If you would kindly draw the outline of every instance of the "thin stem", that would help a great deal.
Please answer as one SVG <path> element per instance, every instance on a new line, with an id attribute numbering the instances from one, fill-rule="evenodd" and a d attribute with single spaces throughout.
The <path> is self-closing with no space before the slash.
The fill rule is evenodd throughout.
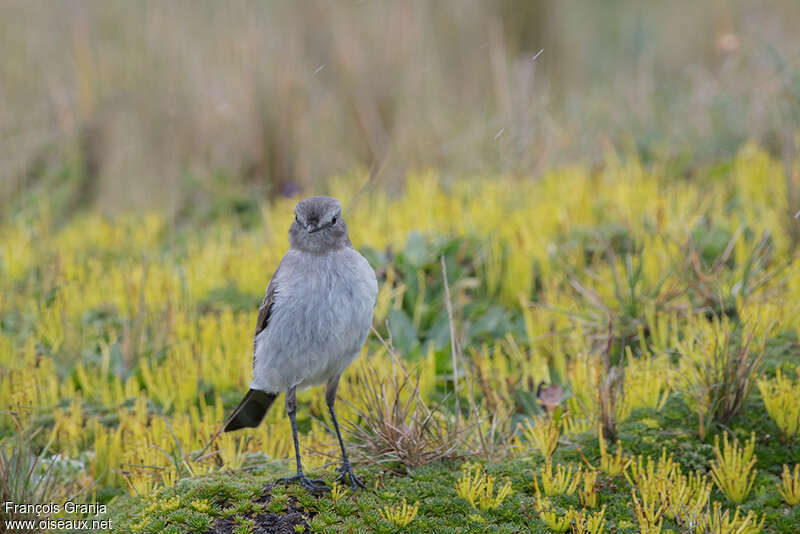
<path id="1" fill-rule="evenodd" d="M 449 324 L 451 347 L 451 353 L 453 372 L 454 391 L 456 404 L 456 430 L 457 432 L 461 415 L 459 390 L 458 385 L 458 370 L 457 345 L 454 319 L 449 286 L 448 281 L 446 264 L 444 255 L 441 255 L 441 261 L 445 293 L 445 301 Z"/>

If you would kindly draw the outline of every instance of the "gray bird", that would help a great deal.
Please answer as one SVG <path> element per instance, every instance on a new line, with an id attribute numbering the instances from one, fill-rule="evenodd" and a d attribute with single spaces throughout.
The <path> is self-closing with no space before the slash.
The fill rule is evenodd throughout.
<path id="1" fill-rule="evenodd" d="M 281 392 L 286 392 L 286 410 L 291 423 L 296 458 L 297 474 L 280 482 L 298 482 L 314 493 L 328 490 L 324 481 L 307 478 L 302 469 L 296 424 L 296 389 L 327 383 L 325 398 L 342 452 L 342 461 L 337 482 L 347 479 L 354 488 L 364 486 L 354 473 L 345 449 L 334 408 L 336 393 L 341 374 L 359 354 L 370 330 L 377 293 L 376 274 L 365 258 L 355 250 L 350 241 L 339 201 L 331 197 L 315 196 L 300 201 L 295 208 L 295 219 L 289 230 L 290 248 L 284 256 L 269 283 L 258 315 L 254 343 L 253 377 L 249 391 L 227 420 L 225 432 L 259 425 L 272 403 Z"/>

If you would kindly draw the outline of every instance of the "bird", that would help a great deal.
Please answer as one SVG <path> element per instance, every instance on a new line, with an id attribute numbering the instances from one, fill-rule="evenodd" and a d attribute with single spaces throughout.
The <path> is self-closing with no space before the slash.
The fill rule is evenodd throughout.
<path id="1" fill-rule="evenodd" d="M 563 400 L 564 392 L 560 385 L 556 384 L 547 384 L 544 382 L 540 382 L 537 388 L 537 400 L 545 409 L 551 415 L 560 404 Z"/>
<path id="2" fill-rule="evenodd" d="M 295 218 L 289 229 L 289 247 L 269 282 L 257 317 L 253 349 L 253 375 L 248 392 L 226 420 L 224 431 L 230 432 L 247 427 L 257 427 L 277 397 L 285 392 L 286 412 L 290 421 L 296 459 L 296 475 L 277 480 L 281 483 L 299 483 L 312 493 L 321 493 L 329 490 L 324 480 L 307 478 L 302 468 L 296 421 L 296 391 L 326 383 L 325 399 L 341 450 L 342 461 L 336 482 L 348 481 L 353 489 L 366 487 L 354 472 L 346 451 L 334 407 L 340 376 L 361 352 L 371 327 L 378 288 L 375 272 L 368 262 L 351 244 L 339 200 L 326 196 L 313 196 L 297 202 L 294 212 Z"/>

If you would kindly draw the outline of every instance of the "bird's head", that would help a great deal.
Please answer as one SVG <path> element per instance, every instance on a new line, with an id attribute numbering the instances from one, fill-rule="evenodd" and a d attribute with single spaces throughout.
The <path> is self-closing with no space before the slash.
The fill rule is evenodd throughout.
<path id="1" fill-rule="evenodd" d="M 341 215 L 341 204 L 337 199 L 325 196 L 314 196 L 302 200 L 295 206 L 295 219 L 290 228 L 289 234 L 291 247 L 306 252 L 320 254 L 350 245 L 347 231 L 347 227 Z"/>

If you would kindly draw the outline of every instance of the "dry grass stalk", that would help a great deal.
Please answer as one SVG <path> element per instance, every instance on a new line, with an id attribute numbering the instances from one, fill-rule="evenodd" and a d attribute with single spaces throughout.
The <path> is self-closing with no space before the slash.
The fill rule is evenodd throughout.
<path id="1" fill-rule="evenodd" d="M 57 502 L 59 491 L 63 489 L 57 486 L 52 462 L 48 467 L 43 464 L 41 455 L 34 454 L 31 449 L 30 437 L 20 437 L 8 442 L 0 442 L 0 503 L 25 503 L 29 504 Z M 15 520 L 34 519 L 30 514 L 17 512 L 13 507 L 9 512 L 5 507 L 0 507 L 0 532 L 3 532 L 6 521 Z M 48 516 L 44 515 L 35 519 L 43 519 Z"/>
<path id="2" fill-rule="evenodd" d="M 607 344 L 601 356 L 601 363 L 602 367 L 597 382 L 597 390 L 600 421 L 603 435 L 613 442 L 616 438 L 616 408 L 621 392 L 624 381 L 624 373 L 619 366 L 610 364 L 610 355 L 613 339 L 613 321 L 609 318 Z"/>
<path id="3" fill-rule="evenodd" d="M 465 434 L 465 443 L 472 452 L 479 450 L 482 457 L 495 459 L 505 456 L 512 449 L 510 416 L 513 408 L 497 395 L 492 392 L 483 377 L 479 366 L 472 364 L 464 381 L 468 389 L 469 409 L 469 417 L 468 426 L 470 431 Z M 455 401 L 455 433 L 461 434 L 462 419 L 458 366 L 464 359 L 458 337 L 447 272 L 445 257 L 440 256 L 451 345 L 451 356 Z M 480 405 L 476 402 L 475 387 L 476 381 L 485 397 Z"/>
<path id="4" fill-rule="evenodd" d="M 456 408 L 456 427 L 457 429 L 461 418 L 460 401 L 458 382 L 458 374 L 459 346 L 457 342 L 456 332 L 447 272 L 445 257 L 442 255 L 440 259 L 442 267 L 442 272 L 445 294 L 445 303 L 448 316 L 451 350 L 453 380 Z"/>
<path id="5" fill-rule="evenodd" d="M 686 393 L 694 405 L 698 418 L 698 434 L 703 439 L 711 421 L 725 425 L 730 422 L 739 411 L 747 398 L 755 382 L 763 357 L 763 347 L 752 349 L 756 327 L 750 328 L 748 332 L 742 331 L 740 343 L 734 339 L 736 330 L 744 328 L 740 323 L 730 326 L 726 316 L 721 320 L 715 319 L 706 325 L 699 324 L 697 333 L 678 348 L 688 365 L 685 370 L 686 382 Z"/>

